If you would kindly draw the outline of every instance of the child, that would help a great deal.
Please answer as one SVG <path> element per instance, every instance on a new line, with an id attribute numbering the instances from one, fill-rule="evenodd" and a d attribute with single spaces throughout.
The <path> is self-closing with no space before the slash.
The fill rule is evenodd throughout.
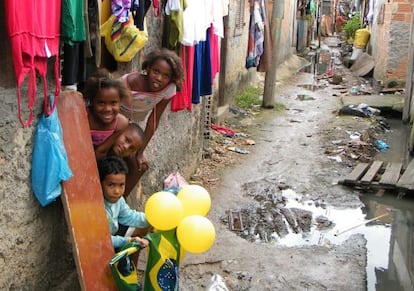
<path id="1" fill-rule="evenodd" d="M 183 80 L 183 69 L 181 60 L 174 52 L 167 49 L 163 49 L 153 51 L 147 55 L 142 65 L 143 72 L 134 72 L 127 74 L 121 77 L 131 91 L 132 98 L 128 103 L 128 99 L 123 101 L 121 107 L 121 112 L 131 119 L 138 122 L 143 121 L 147 118 L 145 129 L 145 141 L 141 150 L 137 152 L 136 157 L 137 167 L 140 172 L 140 177 L 145 172 L 148 166 L 147 162 L 143 155 L 144 150 L 158 127 L 160 118 L 172 98 L 176 93 L 177 87 L 180 88 Z"/>
<path id="2" fill-rule="evenodd" d="M 145 140 L 144 132 L 138 124 L 134 122 L 129 122 L 128 126 L 121 134 L 112 136 L 103 143 L 95 148 L 95 154 L 98 161 L 108 156 L 117 156 L 123 158 L 128 167 L 128 171 L 125 188 L 124 197 L 127 197 L 132 190 L 134 188 L 140 177 L 135 158 L 135 153 L 141 149 Z"/>
<path id="3" fill-rule="evenodd" d="M 125 185 L 126 177 L 128 169 L 124 161 L 119 157 L 111 156 L 98 161 L 98 168 L 102 190 L 103 191 L 105 208 L 110 230 L 112 242 L 115 249 L 121 248 L 126 244 L 133 241 L 139 242 L 143 248 L 148 246 L 148 241 L 136 235 L 139 232 L 144 233 L 150 228 L 143 212 L 130 209 L 123 197 Z M 119 223 L 131 227 L 137 228 L 135 232 L 129 237 L 125 237 L 116 235 L 119 227 Z"/>
<path id="4" fill-rule="evenodd" d="M 128 126 L 128 119 L 120 113 L 119 114 L 121 102 L 123 102 L 130 97 L 128 90 L 123 83 L 123 82 L 112 77 L 110 73 L 105 69 L 100 69 L 86 81 L 84 96 L 87 103 L 88 118 L 92 141 L 95 148 L 105 142 L 110 136 L 119 134 Z"/>

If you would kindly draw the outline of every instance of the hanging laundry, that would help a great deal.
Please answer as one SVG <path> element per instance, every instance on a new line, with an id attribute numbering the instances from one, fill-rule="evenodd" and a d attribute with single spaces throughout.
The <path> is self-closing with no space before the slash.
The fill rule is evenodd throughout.
<path id="1" fill-rule="evenodd" d="M 219 41 L 219 36 L 213 32 L 215 31 L 213 25 L 212 26 L 209 30 L 210 34 L 210 45 L 211 65 L 212 81 L 212 85 L 213 85 L 215 77 L 220 70 L 220 62 Z"/>
<path id="2" fill-rule="evenodd" d="M 101 63 L 101 34 L 100 30 L 101 22 L 101 11 L 102 7 L 101 0 L 87 0 L 87 5 L 85 21 L 86 33 L 86 39 L 84 49 L 86 59 L 95 56 L 95 62 L 96 68 L 100 67 Z"/>
<path id="3" fill-rule="evenodd" d="M 212 1 L 206 0 L 187 0 L 187 6 L 183 14 L 183 21 L 184 29 L 183 33 L 182 44 L 190 46 L 206 40 L 206 30 L 210 27 L 213 20 L 212 14 L 210 13 L 212 9 L 211 5 Z"/>
<path id="4" fill-rule="evenodd" d="M 215 34 L 222 38 L 224 37 L 224 30 L 223 17 L 227 15 L 228 15 L 229 0 L 214 0 L 216 1 L 211 1 L 212 3 L 212 22 L 214 29 L 214 34 Z"/>
<path id="5" fill-rule="evenodd" d="M 196 104 L 200 103 L 200 96 L 212 95 L 212 69 L 211 64 L 210 41 L 210 28 L 206 32 L 206 41 L 201 41 L 195 45 L 194 68 L 193 80 L 192 103 Z"/>
<path id="6" fill-rule="evenodd" d="M 161 13 L 161 11 L 160 0 L 154 0 L 152 1 L 153 5 L 154 15 L 156 17 L 160 17 Z"/>
<path id="7" fill-rule="evenodd" d="M 263 53 L 264 35 L 264 23 L 262 15 L 263 15 L 262 8 L 261 10 L 260 0 L 250 0 L 250 15 L 249 26 L 248 45 L 248 49 L 246 61 L 246 68 L 256 67 L 259 65 L 260 59 Z"/>
<path id="8" fill-rule="evenodd" d="M 61 0 L 5 0 L 5 11 L 7 30 L 10 40 L 12 56 L 17 84 L 18 110 L 18 116 L 19 120 L 23 126 L 28 126 L 32 123 L 33 115 L 33 108 L 36 96 L 36 71 L 43 80 L 44 106 L 43 111 L 48 115 L 54 111 L 57 97 L 59 96 L 60 89 L 59 76 L 59 44 L 61 5 Z M 55 57 L 55 84 L 54 101 L 49 107 L 47 82 L 46 79 L 48 58 Z M 20 90 L 26 76 L 28 77 L 28 101 L 27 105 L 29 112 L 29 116 L 26 121 L 23 119 L 21 111 L 21 94 Z"/>
<path id="9" fill-rule="evenodd" d="M 139 30 L 144 31 L 144 21 L 146 14 L 149 9 L 151 5 L 151 0 L 134 0 L 137 1 L 137 5 L 133 5 L 132 10 L 131 8 L 133 16 L 135 25 Z"/>
<path id="10" fill-rule="evenodd" d="M 86 79 L 86 69 L 84 45 L 86 38 L 85 15 L 84 11 L 85 9 L 83 1 L 71 0 L 62 0 L 61 21 L 61 41 L 64 45 L 63 46 L 64 55 L 63 53 L 62 80 L 62 85 L 67 89 L 77 90 L 77 83 L 83 83 Z"/>
<path id="11" fill-rule="evenodd" d="M 181 56 L 184 72 L 184 78 L 181 89 L 172 99 L 171 104 L 171 111 L 175 112 L 180 111 L 185 109 L 191 111 L 192 107 L 192 90 L 193 78 L 194 56 L 194 46 L 187 46 L 181 45 Z"/>
<path id="12" fill-rule="evenodd" d="M 186 0 L 167 0 L 165 7 L 165 14 L 163 35 L 162 40 L 163 38 L 163 47 L 165 47 L 173 50 L 177 49 L 177 46 L 182 42 L 183 36 L 183 12 L 187 6 Z"/>
<path id="13" fill-rule="evenodd" d="M 263 19 L 264 25 L 264 34 L 263 49 L 263 53 L 260 59 L 257 71 L 262 72 L 267 72 L 269 69 L 271 63 L 272 55 L 272 39 L 271 35 L 269 18 L 267 16 L 267 8 L 266 0 L 260 0 L 261 14 Z"/>
<path id="14" fill-rule="evenodd" d="M 121 23 L 127 22 L 129 18 L 129 14 L 131 7 L 132 3 L 131 0 L 111 0 L 111 7 L 112 15 L 116 16 L 117 17 L 117 21 Z"/>

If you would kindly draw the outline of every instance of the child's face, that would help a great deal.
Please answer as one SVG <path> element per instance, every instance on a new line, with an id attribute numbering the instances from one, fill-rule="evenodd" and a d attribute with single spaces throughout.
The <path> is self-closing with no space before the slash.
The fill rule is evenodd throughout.
<path id="1" fill-rule="evenodd" d="M 102 184 L 103 195 L 108 202 L 113 203 L 117 202 L 120 198 L 124 194 L 125 188 L 126 175 L 123 173 L 120 173 L 116 174 L 110 174 L 105 177 L 101 184 Z"/>
<path id="2" fill-rule="evenodd" d="M 102 88 L 96 97 L 92 99 L 90 106 L 92 114 L 101 122 L 105 124 L 109 124 L 113 122 L 120 110 L 120 105 L 121 101 L 118 90 L 115 88 Z"/>
<path id="3" fill-rule="evenodd" d="M 143 142 L 143 141 L 141 137 L 135 130 L 128 128 L 122 133 L 121 133 L 114 143 L 113 147 L 112 145 L 112 150 L 116 156 L 123 157 L 127 157 L 132 153 L 136 152 L 137 151 L 142 148 Z"/>
<path id="4" fill-rule="evenodd" d="M 147 69 L 148 76 L 149 82 L 149 87 L 150 91 L 158 91 L 163 89 L 164 88 L 171 82 L 172 78 L 172 69 L 170 65 L 163 59 L 157 59 L 151 67 Z"/>

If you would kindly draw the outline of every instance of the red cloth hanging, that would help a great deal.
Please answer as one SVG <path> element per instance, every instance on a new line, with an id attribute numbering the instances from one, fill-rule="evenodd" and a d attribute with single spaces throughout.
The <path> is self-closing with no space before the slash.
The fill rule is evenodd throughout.
<path id="1" fill-rule="evenodd" d="M 5 11 L 7 30 L 10 39 L 12 56 L 17 84 L 18 109 L 19 119 L 23 126 L 29 126 L 33 118 L 33 106 L 35 102 L 36 94 L 36 71 L 41 77 L 43 82 L 44 98 L 44 112 L 48 115 L 54 110 L 60 89 L 59 74 L 59 62 L 58 58 L 59 46 L 61 0 L 5 0 Z M 47 71 L 47 58 L 55 56 L 55 80 L 54 104 L 49 106 L 46 77 Z M 24 121 L 21 115 L 20 90 L 26 76 L 28 76 L 28 101 L 29 117 L 27 121 Z"/>
<path id="2" fill-rule="evenodd" d="M 194 46 L 187 46 L 181 45 L 181 56 L 184 72 L 184 79 L 182 85 L 181 91 L 177 92 L 177 93 L 173 98 L 171 102 L 171 111 L 175 112 L 180 111 L 186 109 L 191 111 L 192 107 L 192 88 L 193 80 L 194 58 Z"/>

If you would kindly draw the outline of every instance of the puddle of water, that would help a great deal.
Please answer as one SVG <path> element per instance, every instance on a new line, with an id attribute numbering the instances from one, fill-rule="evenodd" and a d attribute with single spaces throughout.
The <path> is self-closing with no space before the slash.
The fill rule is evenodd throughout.
<path id="1" fill-rule="evenodd" d="M 328 206 L 322 207 L 315 205 L 314 201 L 303 201 L 293 190 L 289 189 L 282 194 L 287 198 L 286 208 L 298 208 L 312 212 L 314 217 L 321 215 L 327 218 L 335 224 L 333 228 L 326 230 L 319 230 L 314 224 L 309 233 L 298 233 L 290 232 L 285 236 L 278 239 L 277 244 L 290 247 L 308 245 L 322 245 L 341 244 L 353 234 L 363 234 L 367 242 L 367 264 L 366 268 L 367 276 L 367 291 L 382 290 L 414 290 L 414 260 L 413 256 L 414 238 L 414 200 L 398 200 L 395 194 L 388 194 L 381 198 L 371 195 L 364 195 L 361 199 L 366 206 L 362 209 L 336 209 Z M 365 223 L 386 213 L 390 214 L 377 220 Z"/>
<path id="2" fill-rule="evenodd" d="M 321 89 L 327 86 L 318 85 L 308 84 L 302 84 L 304 85 L 299 85 L 297 86 L 311 91 L 315 91 L 319 89 Z"/>

